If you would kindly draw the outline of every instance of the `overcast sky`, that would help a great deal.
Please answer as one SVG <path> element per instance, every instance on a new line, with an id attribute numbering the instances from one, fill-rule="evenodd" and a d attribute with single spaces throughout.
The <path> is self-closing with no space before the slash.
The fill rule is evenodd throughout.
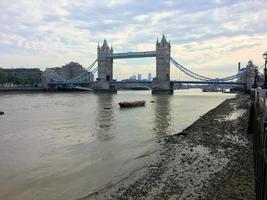
<path id="1" fill-rule="evenodd" d="M 250 58 L 255 64 L 262 66 L 264 62 L 262 54 L 267 48 L 267 0 L 261 0 L 146 0 L 141 1 L 133 0 L 8 0 L 0 0 L 0 67 L 37 67 L 41 68 L 61 66 L 71 61 L 79 62 L 85 67 L 90 65 L 96 57 L 97 44 L 102 43 L 104 38 L 113 46 L 115 52 L 136 51 L 155 50 L 155 41 L 164 33 L 171 42 L 172 57 L 192 70 L 207 76 L 222 77 L 236 73 L 239 60 L 244 66 Z M 141 73 L 145 77 L 149 71 L 155 74 L 155 58 L 146 58 L 144 59 L 114 60 L 114 76 L 119 79 L 126 78 L 133 74 Z M 172 66 L 172 74 L 178 76 L 177 71 Z"/>

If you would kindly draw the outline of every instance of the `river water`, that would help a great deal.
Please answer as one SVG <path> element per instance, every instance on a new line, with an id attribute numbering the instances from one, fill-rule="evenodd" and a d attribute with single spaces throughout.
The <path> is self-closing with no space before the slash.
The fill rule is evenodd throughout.
<path id="1" fill-rule="evenodd" d="M 178 133 L 191 124 L 202 115 L 218 105 L 226 99 L 234 96 L 233 94 L 211 93 L 204 93 L 196 89 L 175 91 L 174 95 L 151 95 L 149 91 L 120 91 L 116 94 L 68 93 L 13 94 L 0 95 L 0 110 L 5 111 L 5 115 L 0 116 L 0 199 L 29 200 L 51 200 L 55 199 L 60 200 L 76 199 L 109 186 L 111 182 L 118 181 L 128 174 L 142 166 L 144 156 L 156 151 L 158 139 L 166 135 Z M 118 101 L 146 100 L 147 103 L 145 107 L 126 109 L 119 109 Z"/>

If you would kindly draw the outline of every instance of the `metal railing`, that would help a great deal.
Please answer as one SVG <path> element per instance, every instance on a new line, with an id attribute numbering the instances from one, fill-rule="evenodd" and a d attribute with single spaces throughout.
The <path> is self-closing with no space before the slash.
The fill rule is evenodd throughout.
<path id="1" fill-rule="evenodd" d="M 267 139 L 266 118 L 267 115 L 266 110 L 266 102 L 267 104 L 266 98 L 266 94 L 261 94 L 262 90 L 253 90 L 251 93 L 251 98 L 250 123 L 249 132 L 252 132 L 254 135 L 254 143 L 253 147 L 254 155 L 254 166 L 255 180 L 256 200 L 267 200 L 267 190 L 266 186 L 267 182 L 267 178 L 266 174 L 267 168 L 267 156 L 266 152 L 267 148 L 267 144 L 266 139 Z"/>

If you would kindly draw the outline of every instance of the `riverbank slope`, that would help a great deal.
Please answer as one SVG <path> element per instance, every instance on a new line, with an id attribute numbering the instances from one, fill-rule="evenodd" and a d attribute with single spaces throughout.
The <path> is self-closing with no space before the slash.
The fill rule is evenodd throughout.
<path id="1" fill-rule="evenodd" d="M 189 127 L 182 132 L 175 135 L 166 137 L 159 142 L 162 149 L 154 154 L 153 159 L 147 158 L 143 158 L 151 161 L 143 168 L 134 172 L 118 183 L 109 186 L 103 190 L 87 196 L 81 199 L 191 199 L 214 199 L 218 200 L 235 199 L 255 199 L 254 186 L 255 184 L 254 179 L 252 145 L 252 135 L 247 135 L 247 129 L 249 113 L 249 97 L 244 95 L 240 95 L 235 98 L 227 100 L 203 116 Z"/>

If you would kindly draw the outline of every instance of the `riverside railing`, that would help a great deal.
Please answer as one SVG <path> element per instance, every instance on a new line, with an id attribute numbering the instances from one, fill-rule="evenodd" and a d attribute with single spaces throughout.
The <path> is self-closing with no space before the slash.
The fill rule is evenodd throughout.
<path id="1" fill-rule="evenodd" d="M 267 136 L 267 131 L 266 127 L 267 123 L 267 112 L 266 90 L 261 89 L 251 90 L 251 102 L 250 117 L 250 121 L 249 132 L 254 134 L 254 143 L 253 147 L 254 153 L 254 166 L 255 180 L 255 184 L 256 200 L 267 200 L 267 187 L 266 189 L 267 183 L 267 141 L 266 143 Z"/>

